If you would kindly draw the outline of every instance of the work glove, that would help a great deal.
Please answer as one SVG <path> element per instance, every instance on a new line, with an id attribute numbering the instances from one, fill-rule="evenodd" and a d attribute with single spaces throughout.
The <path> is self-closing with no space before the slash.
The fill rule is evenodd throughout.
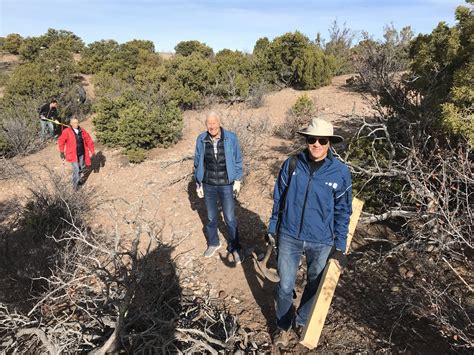
<path id="1" fill-rule="evenodd" d="M 60 152 L 60 158 L 63 160 L 65 160 L 65 153 L 64 152 Z"/>
<path id="2" fill-rule="evenodd" d="M 235 182 L 234 180 L 233 187 L 233 192 L 234 198 L 237 198 L 240 192 L 241 186 L 241 181 L 236 180 Z"/>
<path id="3" fill-rule="evenodd" d="M 271 233 L 267 233 L 265 239 L 268 244 L 272 245 L 272 246 L 276 251 L 277 247 L 277 236 L 275 234 Z"/>
<path id="4" fill-rule="evenodd" d="M 347 266 L 347 258 L 345 254 L 340 250 L 336 249 L 334 249 L 334 251 L 330 254 L 329 259 L 331 259 L 335 260 L 337 265 L 341 271 L 342 272 Z"/>
<path id="5" fill-rule="evenodd" d="M 196 192 L 198 197 L 200 198 L 204 198 L 204 193 L 203 186 L 201 185 L 196 185 Z"/>

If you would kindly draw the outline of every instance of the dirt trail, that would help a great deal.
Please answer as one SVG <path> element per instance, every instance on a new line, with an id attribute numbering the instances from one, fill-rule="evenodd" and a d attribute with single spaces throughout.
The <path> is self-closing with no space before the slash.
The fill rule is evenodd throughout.
<path id="1" fill-rule="evenodd" d="M 103 200 L 123 199 L 130 202 L 142 200 L 150 216 L 156 215 L 164 224 L 164 241 L 185 239 L 174 251 L 174 256 L 181 254 L 176 260 L 177 266 L 187 271 L 180 274 L 181 288 L 223 299 L 230 309 L 239 316 L 241 324 L 246 328 L 264 334 L 273 329 L 274 313 L 272 297 L 275 285 L 263 280 L 255 270 L 252 260 L 248 258 L 242 265 L 235 265 L 226 259 L 225 247 L 211 259 L 202 258 L 206 245 L 202 227 L 205 216 L 205 204 L 195 196 L 194 184 L 186 175 L 192 172 L 192 160 L 188 159 L 165 167 L 164 162 L 177 161 L 193 155 L 196 135 L 204 129 L 203 121 L 208 111 L 189 111 L 184 114 L 185 126 L 183 132 L 183 139 L 176 145 L 168 149 L 157 148 L 150 152 L 148 160 L 138 165 L 130 165 L 119 150 L 109 149 L 96 143 L 96 151 L 101 151 L 107 160 L 98 173 L 91 174 L 84 188 L 94 189 Z M 285 156 L 283 148 L 287 143 L 282 140 L 268 136 L 265 141 L 267 159 L 263 161 L 258 177 L 251 177 L 242 190 L 237 208 L 240 235 L 245 254 L 251 253 L 254 247 L 261 248 L 263 244 L 263 234 L 272 207 L 271 190 L 278 168 Z M 345 115 L 350 115 L 354 109 L 356 114 L 367 115 L 370 111 L 359 94 L 346 90 L 343 85 L 347 76 L 334 78 L 332 85 L 306 93 L 315 100 L 317 107 L 331 120 L 338 120 Z M 287 111 L 302 93 L 290 88 L 266 96 L 264 107 L 257 109 L 244 109 L 242 105 L 226 106 L 221 105 L 213 108 L 224 115 L 242 112 L 257 117 L 268 117 L 273 125 L 283 120 Z M 35 179 L 45 179 L 45 173 L 41 166 L 45 165 L 69 177 L 70 167 L 61 163 L 56 144 L 50 143 L 47 147 L 33 155 L 15 160 L 28 170 Z M 29 182 L 24 180 L 8 180 L 3 182 L 0 191 L 0 203 L 26 193 Z M 104 209 L 100 208 L 94 212 L 91 222 L 93 228 L 103 228 L 111 226 L 112 222 Z M 90 118 L 81 125 L 95 136 L 93 126 Z"/>

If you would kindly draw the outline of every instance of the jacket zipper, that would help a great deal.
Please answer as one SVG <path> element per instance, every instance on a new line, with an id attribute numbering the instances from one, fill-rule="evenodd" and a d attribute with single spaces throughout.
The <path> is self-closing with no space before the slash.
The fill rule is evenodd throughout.
<path id="1" fill-rule="evenodd" d="M 298 234 L 297 236 L 298 240 L 301 232 L 304 215 L 305 212 L 307 199 L 309 188 L 310 185 L 313 177 L 314 172 L 310 174 L 309 180 L 306 188 L 305 195 L 303 203 L 303 207 L 301 217 Z"/>

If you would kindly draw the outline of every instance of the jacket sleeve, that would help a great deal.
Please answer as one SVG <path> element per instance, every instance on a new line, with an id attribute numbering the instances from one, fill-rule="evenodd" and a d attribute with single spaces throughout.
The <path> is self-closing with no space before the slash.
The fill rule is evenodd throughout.
<path id="1" fill-rule="evenodd" d="M 58 140 L 58 147 L 60 152 L 64 152 L 65 145 L 67 141 L 67 130 L 64 130 L 60 136 Z"/>
<path id="2" fill-rule="evenodd" d="M 272 213 L 269 222 L 268 229 L 268 233 L 275 234 L 277 226 L 279 209 L 280 205 L 280 199 L 283 192 L 287 186 L 288 176 L 288 170 L 289 158 L 283 164 L 280 170 L 279 174 L 275 183 L 273 198 L 274 202 L 273 204 Z"/>
<path id="3" fill-rule="evenodd" d="M 197 173 L 199 165 L 200 159 L 200 154 L 202 154 L 201 149 L 199 148 L 201 148 L 199 136 L 198 137 L 196 140 L 195 150 L 194 159 L 194 178 L 196 182 L 196 183 L 201 184 L 202 182 L 197 180 Z"/>
<path id="4" fill-rule="evenodd" d="M 347 168 L 344 174 L 342 189 L 336 192 L 334 206 L 334 223 L 335 245 L 336 249 L 340 250 L 345 253 L 346 251 L 347 236 L 349 223 L 352 212 L 352 180 L 350 171 Z"/>
<path id="5" fill-rule="evenodd" d="M 243 172 L 243 161 L 242 159 L 240 145 L 237 136 L 235 138 L 235 145 L 234 149 L 235 159 L 235 180 L 242 180 Z"/>
<path id="6" fill-rule="evenodd" d="M 93 141 L 89 133 L 84 130 L 83 129 L 83 134 L 85 146 L 90 152 L 91 156 L 95 154 L 95 149 Z"/>

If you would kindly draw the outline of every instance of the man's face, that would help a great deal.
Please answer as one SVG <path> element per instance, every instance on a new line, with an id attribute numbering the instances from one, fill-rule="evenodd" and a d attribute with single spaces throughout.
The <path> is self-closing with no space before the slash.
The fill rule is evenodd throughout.
<path id="1" fill-rule="evenodd" d="M 206 128 L 209 134 L 213 137 L 217 136 L 220 132 L 220 123 L 218 118 L 214 116 L 209 116 L 206 121 Z"/>
<path id="2" fill-rule="evenodd" d="M 327 156 L 330 144 L 329 143 L 330 139 L 328 137 L 308 136 L 306 139 L 308 150 L 313 160 L 318 161 L 323 160 Z M 326 143 L 324 144 L 321 143 Z"/>
<path id="3" fill-rule="evenodd" d="M 72 128 L 73 128 L 77 129 L 79 125 L 79 123 L 77 119 L 72 119 L 70 122 Z"/>
<path id="4" fill-rule="evenodd" d="M 50 104 L 50 108 L 57 108 L 57 103 L 55 102 L 51 103 Z"/>

